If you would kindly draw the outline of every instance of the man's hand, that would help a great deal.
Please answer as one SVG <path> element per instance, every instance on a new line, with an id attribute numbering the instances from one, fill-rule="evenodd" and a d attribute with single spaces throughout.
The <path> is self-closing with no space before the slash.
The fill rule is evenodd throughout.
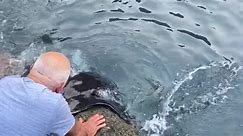
<path id="1" fill-rule="evenodd" d="M 66 135 L 67 136 L 95 136 L 97 132 L 97 131 L 106 126 L 105 121 L 105 119 L 103 115 L 99 115 L 97 114 L 95 115 L 90 118 L 85 122 L 80 118 L 80 119 L 76 121 L 74 126 L 72 128 Z"/>
<path id="2" fill-rule="evenodd" d="M 87 136 L 95 136 L 98 130 L 100 130 L 100 129 L 105 127 L 106 126 L 105 121 L 105 119 L 103 115 L 99 115 L 97 114 L 91 117 L 85 122 L 83 122 L 83 121 L 80 117 L 79 121 L 81 128 L 82 129 L 86 132 Z"/>

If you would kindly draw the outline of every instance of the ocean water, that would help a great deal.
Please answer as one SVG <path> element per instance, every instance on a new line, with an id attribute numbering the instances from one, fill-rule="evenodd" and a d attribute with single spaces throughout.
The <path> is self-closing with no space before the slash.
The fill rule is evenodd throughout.
<path id="1" fill-rule="evenodd" d="M 72 63 L 74 74 L 81 71 L 94 71 L 114 81 L 124 95 L 124 102 L 127 106 L 127 110 L 131 115 L 136 117 L 136 123 L 142 135 L 155 136 L 239 136 L 243 134 L 243 72 L 242 68 L 243 62 L 243 47 L 242 43 L 243 31 L 243 0 L 237 0 L 112 0 L 0 0 L 0 52 L 6 52 L 26 64 L 30 64 L 42 53 L 48 51 L 60 51 L 69 57 Z"/>

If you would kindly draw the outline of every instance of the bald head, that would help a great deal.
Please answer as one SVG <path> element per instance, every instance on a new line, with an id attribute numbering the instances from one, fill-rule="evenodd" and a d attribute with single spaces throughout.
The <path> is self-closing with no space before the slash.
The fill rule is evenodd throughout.
<path id="1" fill-rule="evenodd" d="M 63 54 L 56 52 L 48 52 L 43 54 L 36 60 L 36 61 L 32 69 L 36 70 L 37 71 L 41 74 L 48 77 L 56 82 L 60 83 L 61 82 L 66 82 L 70 74 L 71 68 L 70 63 L 67 57 L 66 58 Z"/>

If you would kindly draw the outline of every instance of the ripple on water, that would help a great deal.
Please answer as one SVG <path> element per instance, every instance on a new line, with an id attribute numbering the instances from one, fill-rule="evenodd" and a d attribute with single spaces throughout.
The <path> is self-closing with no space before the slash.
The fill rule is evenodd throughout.
<path id="1" fill-rule="evenodd" d="M 111 10 L 109 11 L 114 12 L 125 13 L 125 11 L 119 8 L 115 10 Z"/>
<path id="2" fill-rule="evenodd" d="M 100 10 L 98 11 L 93 12 L 95 13 L 103 13 L 107 11 L 105 10 Z"/>
<path id="3" fill-rule="evenodd" d="M 189 35 L 197 39 L 204 41 L 206 44 L 211 45 L 211 44 L 207 38 L 201 35 L 197 34 L 194 33 L 187 30 L 176 30 L 182 33 L 188 34 Z"/>
<path id="4" fill-rule="evenodd" d="M 145 8 L 141 7 L 139 7 L 140 12 L 147 13 L 153 13 L 151 11 Z"/>
<path id="5" fill-rule="evenodd" d="M 184 16 L 183 15 L 179 13 L 169 12 L 170 14 L 180 18 L 184 18 Z"/>
<path id="6" fill-rule="evenodd" d="M 133 21 L 137 21 L 139 19 L 133 18 L 124 19 L 120 18 L 109 18 L 109 22 L 122 21 L 129 21 L 129 20 Z"/>
<path id="7" fill-rule="evenodd" d="M 143 21 L 155 23 L 155 24 L 169 28 L 171 28 L 171 26 L 166 23 L 153 19 L 142 19 Z"/>

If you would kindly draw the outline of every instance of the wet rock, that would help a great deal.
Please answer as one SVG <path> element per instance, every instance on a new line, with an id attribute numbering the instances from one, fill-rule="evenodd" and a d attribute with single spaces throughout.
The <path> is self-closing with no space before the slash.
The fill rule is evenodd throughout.
<path id="1" fill-rule="evenodd" d="M 102 129 L 100 132 L 98 132 L 97 136 L 139 136 L 139 134 L 137 130 L 134 125 L 130 124 L 128 124 L 117 115 L 110 110 L 104 107 L 95 107 L 83 112 L 74 117 L 76 118 L 80 118 L 80 117 L 85 120 L 86 120 L 93 115 L 98 114 L 104 115 L 106 119 L 106 121 L 107 127 Z M 108 127 L 110 128 L 107 128 Z"/>
<path id="2" fill-rule="evenodd" d="M 15 75 L 19 75 L 24 71 L 24 67 L 20 60 L 18 60 L 9 54 L 5 53 L 1 53 L 0 56 L 0 78 L 5 77 L 3 76 Z"/>

